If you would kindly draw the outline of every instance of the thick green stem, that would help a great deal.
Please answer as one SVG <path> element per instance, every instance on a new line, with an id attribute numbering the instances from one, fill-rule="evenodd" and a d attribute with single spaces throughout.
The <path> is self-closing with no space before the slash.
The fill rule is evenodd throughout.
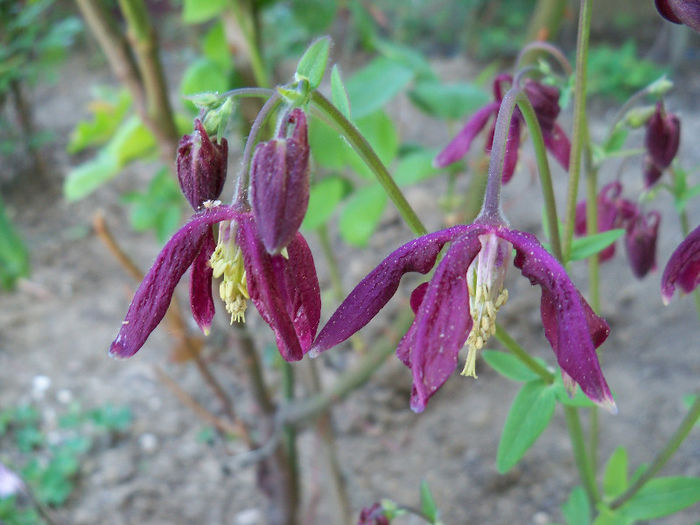
<path id="1" fill-rule="evenodd" d="M 599 501 L 599 493 L 596 485 L 595 478 L 585 447 L 583 430 L 581 424 L 578 410 L 574 407 L 567 405 L 563 405 L 574 457 L 584 487 L 592 507 Z"/>
<path id="2" fill-rule="evenodd" d="M 579 22 L 579 29 L 577 41 L 575 86 L 574 95 L 574 117 L 569 172 L 570 170 L 567 198 L 566 218 L 563 245 L 564 264 L 570 258 L 575 218 L 575 212 L 581 166 L 581 161 L 586 129 L 585 122 L 586 94 L 587 61 L 592 5 L 592 0 L 582 0 Z"/>
<path id="3" fill-rule="evenodd" d="M 286 457 L 291 478 L 291 487 L 294 493 L 294 500 L 300 501 L 299 465 L 297 443 L 297 432 L 294 425 L 284 425 L 283 431 L 285 440 Z M 293 403 L 294 399 L 295 381 L 295 374 L 294 369 L 290 363 L 284 361 L 282 370 L 283 394 L 286 403 Z"/>
<path id="4" fill-rule="evenodd" d="M 403 219 L 415 235 L 423 235 L 428 232 L 396 184 L 388 171 L 371 146 L 357 128 L 327 99 L 319 91 L 313 91 L 311 101 L 324 115 L 329 120 L 334 124 L 345 137 L 353 148 L 371 170 L 384 189 L 388 197 L 392 200 Z"/>
<path id="5" fill-rule="evenodd" d="M 660 471 L 678 449 L 690 432 L 700 419 L 700 391 L 698 391 L 695 400 L 677 429 L 670 438 L 667 444 L 657 455 L 650 466 L 644 472 L 631 487 L 630 487 L 620 496 L 611 503 L 610 508 L 615 509 L 620 507 L 631 498 L 649 481 Z"/>
<path id="6" fill-rule="evenodd" d="M 557 259 L 562 260 L 562 252 L 559 231 L 559 224 L 550 170 L 543 135 L 533 107 L 524 92 L 520 92 L 517 98 L 517 103 L 525 120 L 531 135 L 535 153 L 545 206 L 545 210 L 551 239 L 550 239 L 552 250 Z"/>
<path id="7" fill-rule="evenodd" d="M 495 336 L 497 340 L 530 369 L 541 377 L 546 383 L 551 384 L 555 378 L 554 374 L 541 365 L 524 350 L 507 332 L 504 328 L 497 323 L 496 328 Z"/>

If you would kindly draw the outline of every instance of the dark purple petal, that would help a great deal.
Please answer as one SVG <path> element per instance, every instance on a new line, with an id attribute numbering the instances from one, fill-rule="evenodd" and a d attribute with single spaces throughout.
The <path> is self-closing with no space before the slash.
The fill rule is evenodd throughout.
<path id="1" fill-rule="evenodd" d="M 429 283 L 430 282 L 424 282 L 415 288 L 410 297 L 410 307 L 416 315 L 425 296 Z"/>
<path id="2" fill-rule="evenodd" d="M 642 279 L 650 271 L 656 268 L 656 248 L 660 216 L 659 212 L 653 211 L 646 215 L 639 214 L 634 222 L 627 230 L 625 237 L 625 245 L 630 265 L 634 274 L 637 278 Z"/>
<path id="3" fill-rule="evenodd" d="M 606 322 L 595 314 L 572 282 L 559 262 L 545 250 L 533 235 L 523 232 L 503 228 L 496 231 L 498 236 L 510 242 L 516 248 L 515 266 L 521 269 L 523 275 L 542 288 L 541 313 L 546 336 L 553 349 L 566 380 L 570 379 L 581 386 L 582 390 L 591 400 L 611 410 L 615 410 L 615 405 L 607 384 L 600 368 L 595 349 L 607 338 L 609 328 Z"/>
<path id="4" fill-rule="evenodd" d="M 303 351 L 308 351 L 316 334 L 320 320 L 321 306 L 320 288 L 313 258 L 310 248 L 301 234 L 297 233 L 293 240 L 287 245 L 288 258 L 281 256 L 272 257 L 273 264 L 289 315 Z"/>
<path id="5" fill-rule="evenodd" d="M 198 210 L 205 201 L 217 199 L 221 193 L 226 179 L 228 145 L 225 138 L 220 145 L 215 141 L 211 141 L 199 119 L 195 119 L 194 130 L 191 134 L 183 136 L 179 142 L 176 162 L 178 179 L 182 191 L 194 210 Z"/>
<path id="6" fill-rule="evenodd" d="M 338 308 L 317 336 L 312 349 L 313 354 L 318 354 L 344 341 L 362 328 L 382 309 L 397 290 L 402 276 L 408 272 L 427 273 L 434 265 L 438 254 L 445 244 L 475 227 L 460 225 L 420 237 L 405 244 L 392 253 L 361 281 Z"/>
<path id="7" fill-rule="evenodd" d="M 503 73 L 496 76 L 492 84 L 492 90 L 494 98 L 499 104 L 499 107 L 505 92 L 512 84 L 513 78 L 511 74 Z M 508 84 L 508 88 L 503 87 L 504 84 Z"/>
<path id="8" fill-rule="evenodd" d="M 496 114 L 500 105 L 498 102 L 493 102 L 477 111 L 468 121 L 464 127 L 440 153 L 438 154 L 433 163 L 435 167 L 441 168 L 460 160 L 468 151 L 472 142 L 476 136 L 486 125 L 491 115 Z"/>
<path id="9" fill-rule="evenodd" d="M 234 220 L 239 214 L 230 206 L 218 206 L 195 215 L 171 238 L 158 255 L 153 265 L 136 291 L 119 332 L 110 348 L 110 354 L 117 357 L 130 357 L 141 348 L 150 334 L 160 322 L 168 309 L 174 290 L 187 268 L 193 263 L 200 251 L 212 224 L 225 220 Z"/>
<path id="10" fill-rule="evenodd" d="M 555 123 L 551 132 L 543 133 L 543 137 L 546 148 L 551 153 L 564 169 L 568 171 L 569 167 L 571 146 L 568 138 L 560 126 Z"/>
<path id="11" fill-rule="evenodd" d="M 192 265 L 191 271 L 190 288 L 190 303 L 193 317 L 196 322 L 204 334 L 208 335 L 215 312 L 215 308 L 212 293 L 212 286 L 213 270 L 209 262 L 211 256 L 215 249 L 216 244 L 210 228 L 206 233 L 201 248 Z"/>
<path id="12" fill-rule="evenodd" d="M 525 83 L 524 90 L 528 98 L 532 105 L 543 133 L 548 134 L 553 132 L 556 119 L 560 112 L 559 99 L 559 89 L 554 86 L 542 84 L 531 79 L 527 79 Z"/>
<path id="13" fill-rule="evenodd" d="M 509 182 L 513 175 L 517 166 L 520 142 L 520 128 L 522 116 L 520 113 L 519 109 L 516 108 L 510 123 L 509 131 L 506 143 L 502 180 L 503 184 L 505 184 Z"/>
<path id="14" fill-rule="evenodd" d="M 385 516 L 385 512 L 380 503 L 374 503 L 371 507 L 363 508 L 360 513 L 358 520 L 357 525 L 390 525 L 389 519 Z"/>
<path id="15" fill-rule="evenodd" d="M 690 27 L 696 31 L 700 32 L 700 3 L 696 0 L 656 0 L 656 5 L 657 9 L 662 16 L 668 20 L 675 23 L 682 23 Z"/>
<path id="16" fill-rule="evenodd" d="M 411 409 L 416 412 L 422 412 L 431 396 L 439 389 L 454 371 L 458 362 L 458 354 L 466 341 L 473 324 L 469 309 L 469 293 L 466 279 L 467 269 L 482 248 L 478 235 L 490 227 L 475 224 L 468 232 L 454 239 L 429 284 L 422 302 L 412 325 L 402 339 L 397 349 L 397 357 L 413 371 L 413 385 L 411 397 Z"/>
<path id="17" fill-rule="evenodd" d="M 575 212 L 574 231 L 577 236 L 582 236 L 586 235 L 587 231 L 587 215 L 586 200 L 578 201 Z"/>
<path id="18" fill-rule="evenodd" d="M 644 160 L 643 174 L 644 178 L 644 183 L 645 189 L 649 189 L 662 177 L 663 173 L 663 169 L 661 169 L 654 164 L 650 156 L 647 155 Z"/>
<path id="19" fill-rule="evenodd" d="M 684 292 L 689 293 L 695 289 L 700 283 L 700 225 L 688 235 L 684 241 L 683 240 L 672 254 L 665 268 L 661 281 L 661 290 L 664 303 L 668 304 L 673 295 L 677 284 Z"/>
<path id="20" fill-rule="evenodd" d="M 260 236 L 269 253 L 274 254 L 278 253 L 292 241 L 302 222 L 308 206 L 309 194 L 309 149 L 306 117 L 303 110 L 295 109 L 286 118 L 286 125 L 282 126 L 279 138 L 258 144 L 251 165 L 250 198 Z M 291 136 L 286 136 L 287 125 L 293 125 Z"/>
<path id="21" fill-rule="evenodd" d="M 681 24 L 682 22 L 676 15 L 673 11 L 670 0 L 655 0 L 656 7 L 659 12 L 663 17 L 672 22 L 677 24 Z"/>
<path id="22" fill-rule="evenodd" d="M 251 299 L 262 317 L 274 332 L 280 353 L 286 361 L 300 361 L 309 346 L 303 346 L 297 331 L 298 327 L 304 339 L 310 339 L 307 332 L 313 328 L 317 308 L 321 298 L 309 301 L 309 295 L 314 283 L 310 282 L 308 264 L 310 256 L 303 254 L 300 263 L 301 268 L 288 268 L 294 264 L 294 260 L 284 261 L 282 255 L 271 256 L 266 250 L 258 236 L 256 224 L 252 215 L 244 215 L 238 222 L 237 244 L 241 247 L 244 258 L 248 291 Z M 297 293 L 292 289 L 295 272 L 305 280 L 301 285 L 304 291 Z M 305 249 L 297 243 L 289 243 L 296 258 Z"/>
<path id="23" fill-rule="evenodd" d="M 665 111 L 663 104 L 659 102 L 656 107 L 656 111 L 647 122 L 646 126 L 645 145 L 652 162 L 658 169 L 662 170 L 666 168 L 670 165 L 678 150 L 680 138 L 680 121 L 676 115 Z"/>

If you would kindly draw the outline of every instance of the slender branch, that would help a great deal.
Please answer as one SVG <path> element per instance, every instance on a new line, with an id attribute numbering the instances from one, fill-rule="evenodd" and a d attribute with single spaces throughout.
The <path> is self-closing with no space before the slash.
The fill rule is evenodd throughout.
<path id="1" fill-rule="evenodd" d="M 666 445 L 657 455 L 651 464 L 637 480 L 634 484 L 630 487 L 620 496 L 611 503 L 610 508 L 615 509 L 620 507 L 630 499 L 649 481 L 657 474 L 676 452 L 687 436 L 700 419 L 700 391 L 697 391 L 695 400 L 677 429 L 672 435 Z"/>
<path id="2" fill-rule="evenodd" d="M 427 231 L 384 165 L 374 150 L 357 128 L 326 98 L 319 91 L 313 90 L 311 97 L 311 101 L 336 127 L 345 137 L 353 148 L 371 170 L 384 189 L 387 195 L 393 202 L 405 222 L 415 235 L 425 235 Z"/>
<path id="3" fill-rule="evenodd" d="M 543 379 L 546 383 L 551 384 L 555 378 L 554 374 L 545 368 L 527 353 L 507 332 L 501 325 L 497 323 L 495 335 L 496 339 L 524 364 Z"/>
<path id="4" fill-rule="evenodd" d="M 245 46 L 251 69 L 257 85 L 261 87 L 270 87 L 270 81 L 261 52 L 254 2 L 242 2 L 239 0 L 232 0 L 229 4 L 230 11 L 233 16 L 233 20 L 228 19 L 230 23 L 235 21 L 235 26 L 244 38 Z"/>
<path id="5" fill-rule="evenodd" d="M 535 152 L 545 206 L 546 215 L 551 239 L 550 240 L 553 252 L 557 259 L 562 260 L 562 252 L 559 231 L 559 223 L 551 175 L 543 135 L 533 107 L 526 95 L 521 91 L 518 95 L 517 100 L 517 104 L 525 120 L 531 135 Z"/>
<path id="6" fill-rule="evenodd" d="M 569 61 L 559 48 L 548 42 L 540 41 L 533 41 L 524 46 L 518 55 L 514 69 L 516 71 L 520 69 L 525 57 L 530 53 L 543 52 L 547 53 L 555 58 L 567 75 L 571 75 L 573 73 L 573 69 Z"/>
<path id="7" fill-rule="evenodd" d="M 579 30 L 577 40 L 575 88 L 574 93 L 574 117 L 569 172 L 570 170 L 567 198 L 566 218 L 563 245 L 564 264 L 570 258 L 575 218 L 575 212 L 581 166 L 581 161 L 586 128 L 585 123 L 586 95 L 587 66 L 588 46 L 590 30 L 592 4 L 591 0 L 581 0 L 581 6 L 579 22 Z"/>

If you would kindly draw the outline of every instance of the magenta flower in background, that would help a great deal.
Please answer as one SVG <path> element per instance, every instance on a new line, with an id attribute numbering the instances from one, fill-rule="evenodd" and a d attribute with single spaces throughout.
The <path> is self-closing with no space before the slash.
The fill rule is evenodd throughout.
<path id="1" fill-rule="evenodd" d="M 630 266 L 634 274 L 638 279 L 642 279 L 651 271 L 656 269 L 656 249 L 660 216 L 658 211 L 652 211 L 645 215 L 640 212 L 628 226 L 625 236 L 625 246 Z"/>
<path id="2" fill-rule="evenodd" d="M 139 350 L 166 313 L 176 286 L 187 268 L 192 267 L 191 292 L 191 304 L 194 318 L 206 334 L 210 326 L 215 312 L 211 288 L 212 277 L 223 277 L 219 292 L 233 320 L 243 320 L 247 302 L 250 298 L 263 318 L 274 331 L 281 356 L 288 361 L 300 360 L 309 348 L 317 329 L 320 316 L 320 292 L 312 255 L 303 237 L 298 233 L 287 247 L 288 257 L 269 255 L 259 239 L 256 224 L 251 212 L 242 212 L 231 206 L 213 205 L 194 215 L 165 245 L 134 295 L 121 328 L 110 349 L 110 354 L 119 357 L 130 357 Z M 220 222 L 219 244 L 215 246 L 211 233 L 211 227 Z"/>
<path id="3" fill-rule="evenodd" d="M 383 307 L 397 290 L 401 277 L 408 272 L 428 273 L 435 264 L 438 254 L 445 244 L 451 243 L 429 283 L 421 284 L 412 294 L 411 303 L 417 313 L 414 322 L 399 344 L 396 354 L 413 373 L 411 408 L 417 412 L 423 411 L 429 399 L 457 368 L 459 352 L 466 342 L 469 347 L 463 374 L 475 376 L 475 356 L 495 330 L 496 313 L 509 297 L 502 284 L 512 249 L 516 250 L 514 264 L 531 283 L 542 287 L 541 313 L 545 334 L 553 349 L 569 392 L 579 384 L 586 395 L 595 402 L 612 410 L 615 405 L 599 365 L 595 350 L 609 335 L 608 323 L 595 314 L 569 278 L 560 263 L 530 234 L 510 229 L 501 222 L 477 219 L 473 224 L 457 226 L 429 234 L 409 242 L 392 253 L 358 284 L 319 333 L 311 350 L 313 356 L 345 340 L 366 325 Z"/>
<path id="4" fill-rule="evenodd" d="M 665 268 L 661 281 L 661 288 L 662 298 L 665 304 L 669 303 L 675 291 L 676 286 L 679 286 L 683 292 L 688 293 L 692 292 L 700 283 L 700 225 L 683 240 L 672 254 Z"/>
<path id="5" fill-rule="evenodd" d="M 570 143 L 564 132 L 555 121 L 560 111 L 559 100 L 559 91 L 556 87 L 550 86 L 528 79 L 525 84 L 524 90 L 534 109 L 543 134 L 546 147 L 565 169 L 568 170 L 570 151 Z M 477 111 L 464 127 L 438 155 L 434 161 L 435 167 L 444 167 L 461 159 L 468 151 L 473 140 L 486 126 L 491 118 L 497 116 L 503 97 L 503 84 L 512 82 L 512 77 L 507 74 L 497 76 L 493 83 L 493 92 L 495 101 Z M 520 141 L 520 130 L 524 122 L 521 112 L 516 108 L 512 117 L 506 145 L 506 151 L 502 177 L 505 184 L 511 179 L 517 164 Z M 495 125 L 489 130 L 489 137 L 485 146 L 487 152 L 491 152 Z"/>
<path id="6" fill-rule="evenodd" d="M 684 24 L 690 27 L 696 31 L 700 32 L 700 2 L 697 0 L 655 0 L 656 8 L 663 17 L 672 22 L 678 24 Z"/>
<path id="7" fill-rule="evenodd" d="M 653 186 L 671 164 L 678 151 L 680 140 L 680 120 L 675 114 L 667 112 L 660 101 L 656 106 L 656 110 L 646 123 L 645 145 L 647 152 L 644 163 L 645 188 Z"/>
<path id="8" fill-rule="evenodd" d="M 257 145 L 251 165 L 250 197 L 254 215 L 264 245 L 270 254 L 277 254 L 292 241 L 302 222 L 308 207 L 309 195 L 309 152 L 307 122 L 304 112 L 298 108 L 293 110 L 285 117 L 277 138 Z"/>

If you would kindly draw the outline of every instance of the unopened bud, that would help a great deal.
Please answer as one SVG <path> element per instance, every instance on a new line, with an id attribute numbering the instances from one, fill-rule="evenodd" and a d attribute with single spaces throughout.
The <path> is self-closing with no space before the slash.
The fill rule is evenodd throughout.
<path id="1" fill-rule="evenodd" d="M 215 201 L 221 193 L 226 179 L 228 146 L 226 139 L 222 139 L 221 144 L 211 140 L 200 120 L 196 119 L 194 124 L 195 128 L 191 134 L 183 136 L 178 146 L 177 163 L 177 174 L 181 189 L 183 193 L 194 210 L 198 210 L 206 201 Z"/>
<path id="2" fill-rule="evenodd" d="M 680 121 L 676 115 L 665 111 L 663 104 L 659 102 L 656 107 L 655 112 L 647 122 L 646 129 L 645 145 L 651 161 L 658 168 L 662 171 L 669 167 L 679 148 L 680 134 Z"/>
<path id="3" fill-rule="evenodd" d="M 656 267 L 656 248 L 660 216 L 659 212 L 653 211 L 645 216 L 642 214 L 638 214 L 635 221 L 628 228 L 625 237 L 625 243 L 628 259 L 632 270 L 636 277 L 640 279 L 644 277 L 648 272 Z"/>

